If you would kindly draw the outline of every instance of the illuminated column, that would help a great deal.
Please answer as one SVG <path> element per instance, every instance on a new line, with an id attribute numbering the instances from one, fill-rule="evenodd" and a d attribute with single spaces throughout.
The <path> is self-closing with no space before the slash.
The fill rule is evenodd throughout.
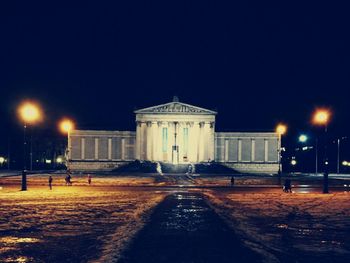
<path id="1" fill-rule="evenodd" d="M 145 160 L 152 160 L 152 132 L 151 125 L 152 127 L 152 122 L 148 121 L 146 124 L 146 156 Z"/>
<path id="2" fill-rule="evenodd" d="M 158 131 L 157 122 L 155 122 L 153 121 L 151 126 L 152 138 L 152 160 L 155 161 L 159 160 L 159 158 L 157 154 L 158 135 Z"/>
<path id="3" fill-rule="evenodd" d="M 188 154 L 189 162 L 197 162 L 196 157 L 196 149 L 197 145 L 196 143 L 197 137 L 195 133 L 196 132 L 194 122 L 190 122 L 188 126 L 189 139 L 188 140 Z"/>
<path id="4" fill-rule="evenodd" d="M 255 139 L 252 139 L 251 142 L 251 162 L 254 162 L 255 160 Z"/>
<path id="5" fill-rule="evenodd" d="M 82 160 L 85 159 L 85 138 L 81 138 L 81 158 Z"/>
<path id="6" fill-rule="evenodd" d="M 268 162 L 268 149 L 269 151 L 268 146 L 268 140 L 266 139 L 264 140 L 264 144 L 265 148 L 264 146 L 265 151 L 264 154 L 264 158 L 265 162 Z"/>
<path id="7" fill-rule="evenodd" d="M 179 163 L 181 163 L 183 162 L 184 148 L 184 140 L 183 131 L 184 127 L 186 127 L 184 123 L 183 122 L 179 122 L 177 125 L 177 144 L 179 148 L 178 157 Z"/>
<path id="8" fill-rule="evenodd" d="M 163 161 L 164 161 L 163 153 L 162 148 L 163 147 L 162 142 L 162 122 L 157 122 L 157 127 L 158 131 L 157 135 L 158 135 L 157 139 L 158 145 L 156 150 L 157 152 L 158 160 Z"/>
<path id="9" fill-rule="evenodd" d="M 224 141 L 224 160 L 225 162 L 229 161 L 229 141 L 230 140 L 226 139 Z"/>
<path id="10" fill-rule="evenodd" d="M 204 122 L 200 122 L 199 125 L 199 135 L 198 152 L 198 160 L 199 162 L 204 161 Z"/>
<path id="11" fill-rule="evenodd" d="M 214 122 L 210 122 L 208 125 L 208 147 L 207 145 L 208 151 L 208 159 L 212 160 L 212 162 L 215 158 L 215 128 L 215 124 Z"/>
<path id="12" fill-rule="evenodd" d="M 122 138 L 121 141 L 121 160 L 125 160 L 125 138 Z"/>
<path id="13" fill-rule="evenodd" d="M 242 140 L 240 139 L 238 139 L 238 162 L 241 162 L 242 160 Z"/>
<path id="14" fill-rule="evenodd" d="M 171 162 L 173 161 L 172 158 L 176 158 L 175 157 L 173 150 L 173 147 L 175 142 L 174 138 L 175 128 L 174 128 L 175 126 L 173 122 L 168 122 L 168 161 Z"/>
<path id="15" fill-rule="evenodd" d="M 99 157 L 99 150 L 98 152 L 99 144 L 99 139 L 97 138 L 95 138 L 95 147 L 94 158 L 97 160 Z"/>
<path id="16" fill-rule="evenodd" d="M 112 158 L 112 138 L 108 138 L 108 159 L 111 160 Z"/>
<path id="17" fill-rule="evenodd" d="M 139 160 L 141 159 L 141 123 L 142 122 L 138 121 L 136 123 L 136 159 Z"/>
<path id="18" fill-rule="evenodd" d="M 146 133 L 146 123 L 144 122 L 140 122 L 140 132 L 139 136 L 140 150 L 140 160 L 145 160 L 146 156 L 146 138 L 147 140 L 146 136 L 145 131 Z"/>

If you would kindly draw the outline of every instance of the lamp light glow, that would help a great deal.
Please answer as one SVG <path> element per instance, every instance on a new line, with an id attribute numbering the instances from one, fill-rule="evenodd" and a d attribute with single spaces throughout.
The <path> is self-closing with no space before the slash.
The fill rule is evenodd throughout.
<path id="1" fill-rule="evenodd" d="M 63 133 L 68 133 L 72 130 L 74 129 L 74 124 L 71 120 L 67 119 L 63 119 L 59 124 L 60 131 Z"/>
<path id="2" fill-rule="evenodd" d="M 299 136 L 299 141 L 303 143 L 307 141 L 308 139 L 309 138 L 305 135 L 303 134 Z"/>
<path id="3" fill-rule="evenodd" d="M 19 106 L 18 111 L 19 117 L 26 123 L 34 123 L 40 120 L 41 120 L 42 116 L 41 110 L 39 105 L 35 103 L 29 101 L 25 101 L 27 102 L 24 102 Z"/>
<path id="4" fill-rule="evenodd" d="M 280 135 L 284 135 L 287 131 L 287 126 L 283 124 L 278 124 L 276 128 L 276 133 Z"/>
<path id="5" fill-rule="evenodd" d="M 330 111 L 326 109 L 318 109 L 314 114 L 313 119 L 313 123 L 316 125 L 327 125 L 329 121 L 330 115 Z"/>

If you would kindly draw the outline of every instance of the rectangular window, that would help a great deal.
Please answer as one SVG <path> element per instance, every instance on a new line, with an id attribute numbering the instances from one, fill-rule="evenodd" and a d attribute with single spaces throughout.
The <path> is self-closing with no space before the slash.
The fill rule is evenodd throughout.
<path id="1" fill-rule="evenodd" d="M 163 128 L 162 131 L 162 152 L 165 153 L 167 152 L 168 140 L 168 136 L 167 132 L 168 130 L 167 128 Z"/>
<path id="2" fill-rule="evenodd" d="M 188 128 L 183 128 L 183 149 L 184 153 L 183 151 L 185 157 L 187 157 L 188 153 Z"/>

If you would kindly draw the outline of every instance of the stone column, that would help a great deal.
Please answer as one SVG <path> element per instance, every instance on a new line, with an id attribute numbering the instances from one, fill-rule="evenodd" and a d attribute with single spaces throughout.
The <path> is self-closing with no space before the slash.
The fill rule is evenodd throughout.
<path id="1" fill-rule="evenodd" d="M 212 160 L 213 162 L 215 159 L 215 122 L 211 122 L 209 123 L 208 138 L 208 159 Z"/>
<path id="2" fill-rule="evenodd" d="M 267 162 L 268 162 L 268 153 L 269 149 L 268 145 L 269 147 L 269 143 L 268 139 L 265 139 L 264 142 L 264 147 L 265 145 L 264 150 L 265 150 L 264 155 L 264 161 Z"/>
<path id="3" fill-rule="evenodd" d="M 138 160 L 142 159 L 141 158 L 141 123 L 142 122 L 138 121 L 136 123 L 136 154 L 135 158 Z"/>
<path id="4" fill-rule="evenodd" d="M 227 162 L 229 161 L 229 141 L 230 140 L 226 139 L 224 141 L 224 161 Z"/>
<path id="5" fill-rule="evenodd" d="M 164 161 L 163 152 L 162 147 L 163 149 L 162 141 L 162 137 L 163 133 L 162 128 L 163 128 L 162 126 L 162 122 L 157 122 L 158 135 L 157 138 L 158 145 L 156 150 L 157 152 L 158 158 L 160 161 Z"/>
<path id="6" fill-rule="evenodd" d="M 204 122 L 200 122 L 199 125 L 199 135 L 198 152 L 198 161 L 200 162 L 204 161 L 204 124 L 205 124 Z"/>
<path id="7" fill-rule="evenodd" d="M 152 134 L 152 160 L 154 161 L 158 161 L 159 159 L 157 152 L 158 144 L 158 131 L 157 122 L 153 121 L 151 126 Z"/>
<path id="8" fill-rule="evenodd" d="M 95 146 L 94 157 L 97 161 L 99 157 L 99 138 L 95 138 Z"/>
<path id="9" fill-rule="evenodd" d="M 85 138 L 81 138 L 81 159 L 84 160 L 85 158 Z"/>
<path id="10" fill-rule="evenodd" d="M 146 158 L 144 159 L 148 160 L 152 160 L 152 131 L 151 127 L 153 122 L 147 121 L 146 126 Z"/>
<path id="11" fill-rule="evenodd" d="M 195 133 L 194 122 L 190 122 L 187 124 L 188 130 L 188 158 L 189 162 L 196 162 L 196 143 L 197 137 L 196 139 Z"/>
<path id="12" fill-rule="evenodd" d="M 122 138 L 121 141 L 121 160 L 125 160 L 125 138 Z"/>
<path id="13" fill-rule="evenodd" d="M 238 162 L 241 162 L 242 160 L 242 140 L 240 139 L 238 139 Z"/>
<path id="14" fill-rule="evenodd" d="M 255 139 L 252 139 L 251 142 L 251 162 L 254 162 L 255 160 Z"/>
<path id="15" fill-rule="evenodd" d="M 141 125 L 141 148 L 140 146 L 141 154 L 141 160 L 146 160 L 147 158 L 147 126 L 146 122 L 142 122 Z"/>

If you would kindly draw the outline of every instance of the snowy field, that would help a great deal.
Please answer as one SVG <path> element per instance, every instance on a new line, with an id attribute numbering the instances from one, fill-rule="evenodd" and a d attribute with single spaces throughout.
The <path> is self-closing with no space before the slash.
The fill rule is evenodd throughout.
<path id="1" fill-rule="evenodd" d="M 164 198 L 165 194 L 158 191 L 131 191 L 124 188 L 121 190 L 116 187 L 111 187 L 108 182 L 119 184 L 118 180 L 107 179 L 93 180 L 94 186 L 87 186 L 84 178 L 73 179 L 73 186 L 60 186 L 54 185 L 51 192 L 47 186 L 40 186 L 41 181 L 44 185 L 47 177 L 37 177 L 33 182 L 33 178 L 29 179 L 28 191 L 24 192 L 19 191 L 18 178 L 1 178 L 0 183 L 0 226 L 0 262 L 91 262 L 95 260 L 99 262 L 110 262 L 109 258 L 117 258 L 120 251 L 129 241 L 132 236 L 142 227 L 152 208 Z M 57 184 L 63 184 L 58 178 L 54 178 Z M 139 183 L 143 184 L 144 180 L 140 179 Z"/>
<path id="2" fill-rule="evenodd" d="M 53 190 L 49 190 L 47 182 L 48 174 L 28 176 L 28 191 L 20 192 L 20 176 L 0 178 L 0 262 L 114 262 L 136 233 L 147 223 L 153 208 L 169 194 L 180 190 L 168 187 L 184 181 L 187 177 L 170 175 L 164 176 L 151 175 L 123 176 L 92 175 L 92 185 L 88 185 L 86 175 L 73 175 L 73 186 L 64 186 L 64 174 L 53 174 Z M 253 249 L 263 255 L 267 262 L 347 262 L 350 257 L 350 193 L 341 190 L 330 194 L 306 193 L 283 193 L 277 184 L 276 178 L 268 177 L 259 178 L 249 177 L 236 178 L 235 183 L 239 187 L 229 187 L 229 176 L 201 177 L 195 176 L 188 179 L 191 186 L 190 190 L 205 194 L 209 203 L 215 210 L 234 230 L 248 247 Z M 314 181 L 314 178 L 305 177 L 298 180 L 297 184 L 322 183 L 321 179 Z M 270 185 L 274 186 L 256 191 L 251 185 Z M 205 186 L 228 186 L 225 188 L 205 188 Z M 248 190 L 238 192 L 246 184 Z M 341 185 L 344 180 L 331 182 Z"/>
<path id="3" fill-rule="evenodd" d="M 264 255 L 266 262 L 349 262 L 350 256 L 350 192 L 330 194 L 294 194 L 282 193 L 276 190 L 271 190 L 263 193 L 232 193 L 213 191 L 207 191 L 208 199 L 218 213 L 234 228 L 246 245 Z"/>

